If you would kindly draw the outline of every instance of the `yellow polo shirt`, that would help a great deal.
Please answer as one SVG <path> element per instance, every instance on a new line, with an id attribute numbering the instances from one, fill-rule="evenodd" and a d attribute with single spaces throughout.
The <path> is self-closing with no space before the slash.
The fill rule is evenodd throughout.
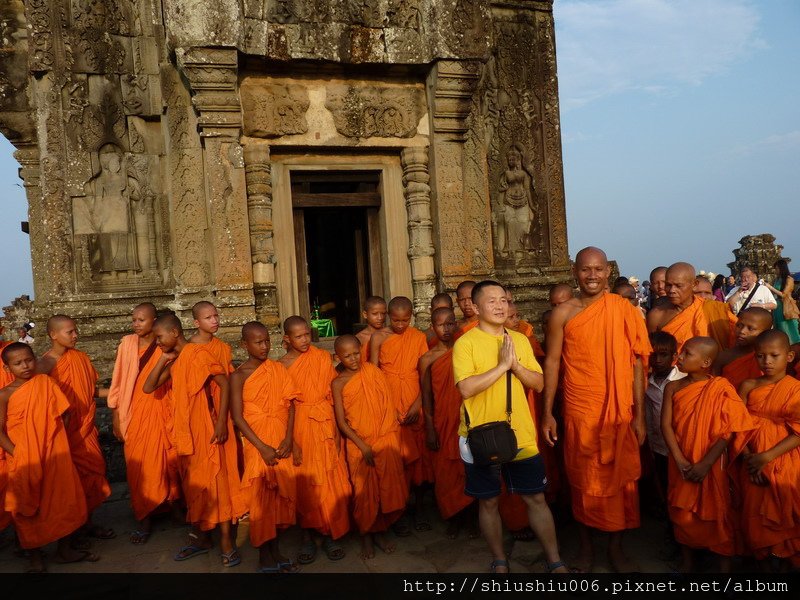
<path id="1" fill-rule="evenodd" d="M 453 364 L 454 378 L 457 383 L 469 377 L 487 372 L 498 365 L 503 336 L 494 336 L 483 331 L 478 327 L 474 327 L 456 340 L 453 351 Z M 463 409 L 469 410 L 470 426 L 474 427 L 489 422 L 506 420 L 506 376 L 502 375 L 497 381 L 484 391 L 463 401 L 461 411 L 461 421 L 458 434 L 466 438 L 467 432 Z M 529 458 L 538 454 L 536 430 L 527 400 L 525 390 L 520 380 L 512 374 L 512 413 L 511 426 L 514 431 L 520 451 L 515 460 Z M 519 362 L 527 369 L 542 374 L 542 369 L 536 360 L 529 340 L 523 334 L 513 331 L 509 331 Z"/>

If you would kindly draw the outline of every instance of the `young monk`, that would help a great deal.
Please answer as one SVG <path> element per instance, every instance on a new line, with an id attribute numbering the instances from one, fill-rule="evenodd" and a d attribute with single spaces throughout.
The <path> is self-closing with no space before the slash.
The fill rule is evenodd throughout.
<path id="1" fill-rule="evenodd" d="M 385 532 L 402 514 L 405 508 L 408 492 L 404 474 L 400 445 L 400 428 L 394 403 L 390 395 L 387 382 L 382 372 L 371 363 L 363 363 L 360 358 L 360 343 L 354 335 L 343 335 L 335 340 L 335 351 L 344 369 L 331 385 L 337 423 L 347 442 L 346 454 L 353 491 L 353 518 L 362 537 L 361 559 L 375 558 L 375 545 L 388 554 L 394 552 L 395 546 L 385 537 Z"/>
<path id="2" fill-rule="evenodd" d="M 464 280 L 456 287 L 456 301 L 463 317 L 457 321 L 457 327 L 456 338 L 477 325 L 478 321 L 477 314 L 471 300 L 472 289 L 476 286 L 476 282 L 471 280 Z"/>
<path id="3" fill-rule="evenodd" d="M 456 330 L 456 319 L 452 308 L 441 307 L 432 312 L 431 322 L 438 343 L 419 360 L 419 371 L 422 388 L 423 410 L 427 417 L 425 422 L 426 444 L 431 453 L 436 484 L 434 489 L 437 505 L 442 518 L 448 521 L 446 534 L 449 539 L 455 539 L 463 525 L 470 525 L 473 536 L 477 535 L 474 525 L 475 514 L 467 515 L 465 509 L 474 504 L 474 499 L 464 493 L 465 476 L 458 445 L 458 429 L 460 422 L 461 395 L 455 385 L 453 376 L 452 359 L 453 338 Z M 467 517 L 472 517 L 472 523 L 465 522 Z"/>
<path id="4" fill-rule="evenodd" d="M 521 333 L 527 337 L 533 349 L 534 355 L 538 361 L 542 360 L 546 354 L 535 336 L 535 329 L 533 325 L 526 321 L 521 319 L 516 306 L 512 300 L 508 300 L 508 305 L 507 320 L 506 318 L 505 328 L 511 330 Z"/>
<path id="5" fill-rule="evenodd" d="M 728 381 L 720 377 L 712 377 L 711 368 L 718 351 L 718 344 L 711 337 L 693 337 L 685 343 L 679 354 L 677 366 L 687 377 L 668 383 L 665 389 L 662 411 L 662 434 L 670 452 L 668 501 L 670 518 L 673 524 L 676 541 L 682 546 L 682 571 L 693 572 L 693 549 L 706 549 L 719 556 L 719 572 L 730 572 L 730 558 L 735 552 L 735 533 L 737 526 L 730 490 L 733 483 L 728 467 L 736 458 L 736 452 L 728 449 L 733 435 L 751 432 L 755 427 L 754 421 Z"/>
<path id="6" fill-rule="evenodd" d="M 321 545 L 328 558 L 334 561 L 343 559 L 346 552 L 338 540 L 348 532 L 350 527 L 349 503 L 352 492 L 348 476 L 346 459 L 341 450 L 341 440 L 334 415 L 331 383 L 337 376 L 329 353 L 311 345 L 311 329 L 306 320 L 297 315 L 284 320 L 284 341 L 289 350 L 279 361 L 288 371 L 300 393 L 296 400 L 293 441 L 299 452 L 297 459 L 300 463 L 295 471 L 297 482 L 297 515 L 304 539 L 298 558 L 299 564 L 309 564 L 315 560 L 318 548 L 313 532 L 322 537 Z"/>
<path id="7" fill-rule="evenodd" d="M 295 415 L 294 401 L 300 397 L 300 391 L 284 366 L 277 362 L 268 359 L 270 348 L 269 332 L 263 324 L 254 321 L 242 326 L 242 342 L 250 357 L 231 376 L 231 406 L 234 421 L 248 443 L 244 447 L 245 460 L 244 487 L 249 488 L 250 524 L 250 539 L 253 546 L 259 548 L 259 571 L 263 573 L 294 573 L 300 569 L 279 551 L 278 531 L 293 525 L 296 520 L 296 488 L 295 471 L 289 457 L 292 452 Z"/>
<path id="8" fill-rule="evenodd" d="M 362 317 L 366 323 L 366 327 L 356 334 L 362 347 L 361 358 L 362 362 L 368 362 L 370 358 L 369 346 L 373 334 L 380 332 L 388 332 L 389 330 L 386 326 L 387 304 L 384 298 L 377 296 L 371 296 L 366 299 L 362 313 Z"/>
<path id="9" fill-rule="evenodd" d="M 100 447 L 95 419 L 96 409 L 95 397 L 107 397 L 108 389 L 97 388 L 98 374 L 87 355 L 77 349 L 78 331 L 75 321 L 66 315 L 53 315 L 47 322 L 46 330 L 52 346 L 37 363 L 37 372 L 50 375 L 70 402 L 70 418 L 65 425 L 73 459 L 84 489 L 89 519 L 82 531 L 86 536 L 98 539 L 110 539 L 116 537 L 114 530 L 92 523 L 92 513 L 110 496 L 111 490 L 106 477 L 106 464 Z"/>
<path id="10" fill-rule="evenodd" d="M 431 319 L 434 312 L 439 308 L 450 308 L 452 311 L 453 305 L 452 297 L 447 293 L 442 292 L 435 295 L 431 300 L 430 306 L 431 310 Z M 434 347 L 440 342 L 433 329 L 432 323 L 425 331 L 425 333 L 429 349 Z"/>
<path id="11" fill-rule="evenodd" d="M 189 342 L 206 345 L 208 350 L 216 360 L 226 368 L 229 375 L 233 370 L 232 351 L 230 345 L 217 338 L 216 334 L 220 326 L 220 318 L 217 309 L 213 303 L 206 301 L 199 301 L 191 308 L 194 321 L 194 325 L 197 329 L 196 333 L 190 338 Z"/>
<path id="12" fill-rule="evenodd" d="M 46 571 L 41 548 L 54 541 L 59 540 L 54 562 L 69 563 L 84 561 L 95 562 L 100 558 L 88 551 L 74 550 L 70 544 L 70 536 L 87 522 L 86 497 L 77 471 L 72 459 L 64 421 L 69 419 L 72 409 L 66 397 L 52 379 L 36 372 L 36 356 L 27 344 L 17 342 L 7 345 L 2 351 L 3 370 L 15 379 L 0 391 L 0 447 L 7 456 L 8 479 L 4 505 L 11 515 L 21 548 L 30 552 L 29 572 L 38 573 Z"/>
<path id="13" fill-rule="evenodd" d="M 153 327 L 157 342 L 162 354 L 150 373 L 143 387 L 143 393 L 151 394 L 168 381 L 172 382 L 171 398 L 173 409 L 174 435 L 184 498 L 187 506 L 187 520 L 194 528 L 189 534 L 189 543 L 175 555 L 174 560 L 181 561 L 209 552 L 212 543 L 209 532 L 219 526 L 222 565 L 229 568 L 240 564 L 241 558 L 233 543 L 232 523 L 246 512 L 246 504 L 239 480 L 236 449 L 232 424 L 228 416 L 229 388 L 226 366 L 218 362 L 207 349 L 207 344 L 190 344 L 184 336 L 181 322 L 175 314 L 158 317 Z M 213 381 L 220 390 L 219 396 L 213 395 L 209 384 Z"/>
<path id="14" fill-rule="evenodd" d="M 171 426 L 171 413 L 169 405 L 169 382 L 151 394 L 144 394 L 143 385 L 163 353 L 157 345 L 153 328 L 157 315 L 155 305 L 144 302 L 133 309 L 131 320 L 133 333 L 124 337 L 118 348 L 107 404 L 112 410 L 112 419 L 115 436 L 124 443 L 127 479 L 134 516 L 140 523 L 140 527 L 131 533 L 130 540 L 132 544 L 145 544 L 152 533 L 152 516 L 162 505 L 175 503 L 180 498 L 180 483 L 178 477 L 177 455 L 169 437 Z"/>
<path id="15" fill-rule="evenodd" d="M 565 283 L 554 284 L 550 289 L 548 298 L 551 308 L 554 308 L 574 297 L 573 288 Z"/>
<path id="16" fill-rule="evenodd" d="M 370 343 L 371 362 L 380 368 L 385 375 L 401 427 L 401 447 L 407 480 L 415 495 L 414 528 L 418 531 L 429 531 L 432 527 L 423 513 L 424 484 L 433 482 L 433 470 L 430 454 L 425 443 L 425 416 L 422 410 L 422 401 L 418 368 L 419 359 L 427 352 L 427 343 L 423 333 L 410 325 L 413 314 L 413 305 L 407 297 L 400 296 L 392 299 L 388 307 L 391 332 L 382 332 L 375 334 Z M 410 535 L 410 531 L 405 521 L 401 521 L 393 528 L 398 536 Z"/>
<path id="17" fill-rule="evenodd" d="M 773 320 L 771 312 L 759 307 L 752 307 L 744 310 L 739 313 L 735 331 L 736 335 L 735 346 L 720 353 L 714 365 L 714 373 L 723 375 L 737 390 L 743 381 L 760 377 L 761 373 L 754 351 L 755 342 L 760 334 L 772 328 Z"/>
<path id="18" fill-rule="evenodd" d="M 5 369 L 0 369 L 0 389 L 11 383 L 14 379 L 13 375 Z M 6 347 L 14 342 L 1 340 L 0 338 L 0 353 Z M 4 331 L 4 327 L 0 325 L 0 335 L 1 337 Z M 0 469 L 3 467 L 0 465 Z M 1 456 L 0 460 L 2 460 Z"/>
<path id="19" fill-rule="evenodd" d="M 756 419 L 757 429 L 744 450 L 742 526 L 747 545 L 759 561 L 777 557 L 788 567 L 796 569 L 800 567 L 800 381 L 786 374 L 787 366 L 794 358 L 787 334 L 778 330 L 768 330 L 759 335 L 755 343 L 755 354 L 763 375 L 742 383 L 738 394 L 746 401 L 748 411 Z"/>

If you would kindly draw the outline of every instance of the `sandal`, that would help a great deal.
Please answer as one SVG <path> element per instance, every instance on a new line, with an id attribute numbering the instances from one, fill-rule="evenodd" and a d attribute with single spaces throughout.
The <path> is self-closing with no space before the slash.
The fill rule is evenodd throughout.
<path id="1" fill-rule="evenodd" d="M 300 564 L 305 565 L 313 563 L 316 559 L 318 550 L 317 545 L 313 540 L 307 540 L 302 544 L 298 554 L 297 562 Z"/>
<path id="2" fill-rule="evenodd" d="M 241 557 L 236 548 L 227 553 L 221 553 L 222 566 L 227 568 L 232 567 L 238 566 L 242 561 Z"/>
<path id="3" fill-rule="evenodd" d="M 510 573 L 510 568 L 509 564 L 507 560 L 496 559 L 491 562 L 490 567 L 490 573 L 497 573 L 497 567 L 504 567 L 508 569 L 508 573 Z"/>
<path id="4" fill-rule="evenodd" d="M 397 537 L 409 537 L 412 533 L 411 529 L 408 524 L 406 517 L 402 517 L 402 518 L 392 525 L 392 529 Z"/>
<path id="5" fill-rule="evenodd" d="M 341 544 L 331 538 L 326 537 L 323 542 L 322 546 L 329 560 L 336 561 L 343 559 L 345 556 L 345 552 Z"/>
<path id="6" fill-rule="evenodd" d="M 148 540 L 152 532 L 150 531 L 134 530 L 130 535 L 130 542 L 135 545 L 141 545 L 147 543 Z"/>
<path id="7" fill-rule="evenodd" d="M 276 563 L 279 568 L 279 572 L 282 573 L 292 574 L 300 572 L 301 569 L 294 562 L 290 561 L 280 562 Z"/>
<path id="8" fill-rule="evenodd" d="M 174 557 L 174 561 L 185 561 L 202 554 L 207 554 L 211 547 L 204 547 L 190 544 L 181 548 L 178 553 Z"/>
<path id="9" fill-rule="evenodd" d="M 556 569 L 561 568 L 567 568 L 568 572 L 569 570 L 566 565 L 563 561 L 555 561 L 557 562 L 549 563 L 548 562 L 547 567 L 548 573 L 552 574 Z"/>

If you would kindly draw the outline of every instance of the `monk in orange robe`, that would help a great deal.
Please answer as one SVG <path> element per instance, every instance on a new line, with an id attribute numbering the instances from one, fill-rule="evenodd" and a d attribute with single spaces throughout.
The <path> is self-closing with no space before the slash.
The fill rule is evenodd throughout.
<path id="1" fill-rule="evenodd" d="M 142 387 L 162 354 L 156 343 L 153 325 L 157 317 L 155 305 L 144 302 L 133 309 L 131 322 L 134 333 L 124 337 L 118 348 L 107 404 L 112 410 L 112 419 L 115 436 L 123 443 L 128 484 L 134 516 L 140 523 L 140 527 L 131 533 L 130 540 L 133 544 L 147 543 L 152 531 L 152 514 L 163 505 L 176 502 L 180 497 L 177 453 L 169 438 L 171 414 L 168 397 L 171 385 L 169 381 L 152 394 L 145 394 Z"/>
<path id="2" fill-rule="evenodd" d="M 676 540 L 683 548 L 682 570 L 693 572 L 693 549 L 706 549 L 720 556 L 720 572 L 730 572 L 730 557 L 736 552 L 735 533 L 738 527 L 730 490 L 733 484 L 729 465 L 735 461 L 737 444 L 731 444 L 732 436 L 748 436 L 756 426 L 731 384 L 724 378 L 711 376 L 711 369 L 718 352 L 717 342 L 711 337 L 696 337 L 686 341 L 678 356 L 678 370 L 687 374 L 685 378 L 669 382 L 665 388 L 661 417 L 663 437 L 671 456 L 669 463 L 668 508 Z"/>
<path id="3" fill-rule="evenodd" d="M 467 525 L 475 535 L 475 515 L 470 513 L 471 521 L 467 521 L 466 508 L 474 505 L 474 499 L 464 493 L 465 485 L 465 473 L 458 445 L 458 432 L 462 399 L 454 381 L 452 359 L 453 337 L 457 327 L 453 308 L 441 307 L 432 312 L 431 325 L 438 343 L 419 360 L 419 368 L 422 390 L 423 409 L 426 416 L 425 426 L 427 447 L 431 453 L 435 481 L 434 492 L 440 514 L 448 523 L 446 534 L 448 538 L 455 539 L 461 527 Z"/>
<path id="4" fill-rule="evenodd" d="M 415 529 L 419 531 L 431 530 L 431 526 L 424 514 L 423 499 L 425 489 L 423 485 L 434 481 L 431 458 L 425 442 L 425 415 L 422 409 L 422 400 L 418 369 L 419 359 L 428 351 L 425 334 L 410 325 L 413 314 L 413 306 L 409 298 L 400 296 L 392 299 L 389 304 L 390 333 L 377 333 L 372 339 L 370 347 L 371 362 L 380 368 L 386 377 L 400 423 L 401 447 L 407 482 L 414 493 L 415 505 L 413 512 Z M 410 532 L 404 518 L 393 528 L 396 534 L 402 536 Z"/>
<path id="5" fill-rule="evenodd" d="M 299 449 L 295 447 L 294 460 L 289 457 L 293 452 L 293 431 L 295 419 L 294 402 L 300 398 L 301 392 L 283 364 L 268 359 L 270 347 L 269 330 L 260 322 L 251 322 L 242 327 L 242 340 L 249 357 L 231 376 L 232 410 L 234 421 L 245 438 L 244 453 L 245 465 L 243 485 L 249 493 L 251 544 L 259 549 L 259 570 L 263 573 L 293 573 L 300 569 L 279 551 L 278 532 L 296 523 L 296 466 L 299 462 Z"/>
<path id="6" fill-rule="evenodd" d="M 0 391 L 0 447 L 6 456 L 7 482 L 5 493 L 5 508 L 11 515 L 21 547 L 30 551 L 29 573 L 46 571 L 40 548 L 58 539 L 55 561 L 62 563 L 85 561 L 94 562 L 100 558 L 87 551 L 77 551 L 70 546 L 70 536 L 88 521 L 85 494 L 71 456 L 64 419 L 69 419 L 71 404 L 52 379 L 44 375 L 36 375 L 36 357 L 28 344 L 12 343 L 2 350 L 4 369 L 16 379 Z"/>
<path id="7" fill-rule="evenodd" d="M 366 323 L 366 326 L 356 334 L 362 347 L 361 358 L 362 362 L 370 362 L 370 340 L 375 333 L 382 332 L 388 332 L 389 330 L 386 326 L 387 304 L 385 299 L 379 296 L 371 296 L 366 299 L 362 312 L 362 317 Z"/>
<path id="8" fill-rule="evenodd" d="M 448 308 L 453 309 L 453 303 L 452 298 L 449 293 L 443 292 L 433 296 L 430 303 L 430 309 L 431 319 L 434 312 L 439 308 Z M 433 325 L 432 324 L 424 331 L 429 349 L 431 349 L 438 345 L 439 341 L 433 329 Z"/>
<path id="9" fill-rule="evenodd" d="M 330 560 L 339 560 L 345 557 L 344 548 L 336 540 L 345 535 L 350 529 L 349 503 L 352 492 L 346 462 L 334 414 L 331 383 L 337 376 L 330 354 L 311 345 L 311 327 L 302 317 L 294 316 L 285 320 L 283 341 L 288 348 L 287 354 L 279 360 L 297 385 L 300 394 L 297 398 L 293 439 L 299 451 L 300 464 L 296 468 L 298 521 L 303 530 L 304 539 L 297 561 L 307 565 L 315 559 L 317 552 L 317 543 L 312 537 L 311 530 L 323 536 L 322 547 Z"/>
<path id="10" fill-rule="evenodd" d="M 454 335 L 454 342 L 459 337 L 471 329 L 478 325 L 478 319 L 475 307 L 471 300 L 472 291 L 477 282 L 470 280 L 464 280 L 456 287 L 456 302 L 462 314 L 462 318 L 456 321 L 457 329 Z"/>
<path id="11" fill-rule="evenodd" d="M 219 525 L 222 565 L 229 568 L 240 564 L 241 558 L 233 543 L 232 524 L 246 512 L 246 501 L 239 479 L 236 448 L 232 422 L 229 418 L 228 401 L 229 386 L 226 367 L 217 362 L 203 344 L 192 344 L 184 337 L 181 322 L 173 313 L 158 318 L 153 327 L 162 355 L 150 373 L 143 387 L 144 393 L 151 394 L 168 381 L 172 382 L 171 398 L 173 409 L 174 436 L 184 497 L 187 507 L 187 520 L 193 527 L 188 544 L 182 548 L 174 558 L 180 561 L 208 552 L 212 544 L 208 533 Z M 221 392 L 218 397 L 213 395 L 209 385 L 212 379 Z"/>
<path id="12" fill-rule="evenodd" d="M 400 444 L 400 428 L 395 407 L 384 374 L 371 363 L 362 363 L 360 359 L 360 344 L 356 336 L 344 335 L 336 339 L 335 346 L 336 354 L 344 368 L 332 385 L 335 415 L 340 430 L 347 440 L 346 449 L 350 477 L 353 488 L 353 518 L 362 537 L 361 559 L 374 558 L 376 545 L 387 554 L 394 552 L 396 546 L 385 537 L 386 530 L 399 519 L 405 508 L 408 490 L 404 475 Z"/>
<path id="13" fill-rule="evenodd" d="M 552 447 L 559 439 L 553 414 L 553 405 L 563 367 L 563 452 L 567 478 L 572 490 L 572 511 L 580 525 L 581 547 L 572 567 L 577 571 L 590 572 L 594 561 L 594 552 L 589 527 L 611 532 L 608 554 L 612 565 L 617 571 L 629 571 L 638 568 L 623 554 L 622 531 L 639 526 L 639 506 L 637 482 L 640 476 L 639 446 L 643 444 L 646 432 L 644 402 L 645 381 L 643 365 L 651 351 L 644 321 L 638 311 L 626 299 L 606 292 L 610 270 L 605 252 L 590 246 L 577 253 L 573 271 L 581 293 L 553 309 L 547 334 L 548 353 L 545 362 L 544 403 L 541 422 L 544 440 Z"/>
<path id="14" fill-rule="evenodd" d="M 5 492 L 7 481 L 7 464 L 4 451 L 0 448 L 0 531 L 6 528 L 11 522 L 11 515 L 3 507 L 3 500 L 5 496 Z M 10 384 L 13 380 L 13 376 L 9 370 L 3 367 L 0 371 L 0 389 Z M 0 353 L 6 347 L 14 342 L 0 341 Z M 0 335 L 4 330 L 0 325 Z"/>
<path id="15" fill-rule="evenodd" d="M 754 349 L 764 376 L 743 382 L 740 393 L 758 427 L 744 449 L 742 525 L 746 544 L 758 560 L 766 560 L 771 556 L 780 558 L 792 568 L 800 568 L 800 381 L 786 374 L 787 366 L 794 358 L 787 335 L 783 331 L 771 330 L 760 334 Z"/>
<path id="16" fill-rule="evenodd" d="M 70 402 L 70 417 L 66 427 L 72 456 L 84 489 L 89 517 L 85 530 L 86 535 L 99 539 L 110 539 L 117 536 L 112 529 L 93 524 L 91 520 L 92 514 L 110 495 L 111 489 L 106 477 L 106 463 L 100 447 L 95 419 L 96 409 L 95 397 L 106 398 L 109 390 L 97 387 L 98 375 L 88 355 L 76 349 L 78 338 L 78 329 L 74 320 L 64 315 L 56 315 L 47 320 L 47 332 L 52 346 L 37 363 L 38 373 L 50 374 Z"/>
<path id="17" fill-rule="evenodd" d="M 773 320 L 771 312 L 759 307 L 752 307 L 744 310 L 739 313 L 735 330 L 736 334 L 736 341 L 733 347 L 719 353 L 713 367 L 713 372 L 724 376 L 736 390 L 744 380 L 761 377 L 761 372 L 754 351 L 754 344 L 760 334 L 772 328 Z"/>
<path id="18" fill-rule="evenodd" d="M 14 379 L 13 375 L 8 370 L 4 369 L 0 369 L 0 389 L 10 384 Z M 0 353 L 6 347 L 15 342 L 7 341 L 0 341 Z M 0 333 L 1 335 L 4 329 L 0 325 Z"/>
<path id="19" fill-rule="evenodd" d="M 666 287 L 668 302 L 659 303 L 647 313 L 647 327 L 649 332 L 664 331 L 674 336 L 680 349 L 685 341 L 696 336 L 711 336 L 723 350 L 734 346 L 736 318 L 725 303 L 721 303 L 715 300 L 705 300 L 694 295 L 698 280 L 694 267 L 688 263 L 680 262 L 668 267 L 666 274 Z"/>

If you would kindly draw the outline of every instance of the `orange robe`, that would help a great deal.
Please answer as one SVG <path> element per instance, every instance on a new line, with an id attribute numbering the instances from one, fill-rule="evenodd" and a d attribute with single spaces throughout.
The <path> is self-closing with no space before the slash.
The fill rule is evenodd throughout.
<path id="1" fill-rule="evenodd" d="M 8 467 L 4 450 L 0 447 L 0 531 L 6 528 L 11 522 L 11 514 L 4 510 L 3 505 L 8 476 Z M 13 375 L 0 365 L 0 389 L 11 383 L 14 379 Z M 13 342 L 0 341 L 0 353 L 7 346 Z"/>
<path id="2" fill-rule="evenodd" d="M 358 446 L 348 439 L 346 445 L 347 459 L 353 491 L 353 518 L 361 534 L 385 531 L 400 517 L 405 509 L 408 491 L 405 479 L 400 446 L 400 427 L 396 417 L 396 410 L 389 392 L 387 380 L 381 371 L 371 363 L 367 363 L 343 386 L 342 395 L 345 418 L 358 437 L 371 447 L 375 466 L 367 465 Z"/>
<path id="3" fill-rule="evenodd" d="M 411 406 L 420 396 L 421 391 L 418 370 L 419 359 L 428 351 L 425 335 L 416 328 L 410 327 L 401 334 L 392 334 L 381 344 L 379 359 L 380 369 L 384 373 L 395 408 L 397 416 L 401 420 L 405 418 Z M 418 420 L 413 425 L 402 425 L 400 429 L 402 456 L 409 485 L 417 486 L 425 482 L 432 482 L 434 478 L 430 453 L 425 443 L 425 416 L 421 410 Z"/>
<path id="4" fill-rule="evenodd" d="M 333 409 L 331 383 L 337 376 L 329 353 L 312 346 L 302 354 L 287 368 L 299 391 L 295 408 L 294 439 L 302 450 L 302 464 L 296 468 L 297 486 L 297 505 L 298 519 L 301 527 L 313 529 L 337 539 L 347 533 L 350 526 L 349 503 L 352 492 L 348 476 L 346 459 L 341 450 L 340 439 Z"/>
<path id="5" fill-rule="evenodd" d="M 732 361 L 722 369 L 721 375 L 731 383 L 734 388 L 738 390 L 739 385 L 746 380 L 761 377 L 762 373 L 757 361 L 756 361 L 754 352 L 750 352 Z"/>
<path id="6" fill-rule="evenodd" d="M 605 294 L 565 324 L 562 360 L 563 376 L 563 436 L 565 469 L 572 492 L 572 509 L 576 520 L 590 527 L 606 531 L 618 531 L 639 526 L 639 509 L 637 481 L 640 476 L 639 444 L 632 428 L 634 364 L 637 355 L 646 363 L 651 350 L 644 321 L 636 308 L 619 295 Z"/>
<path id="7" fill-rule="evenodd" d="M 795 568 L 800 567 L 800 448 L 795 448 L 767 464 L 762 470 L 770 484 L 764 487 L 755 485 L 750 482 L 747 472 L 743 467 L 743 516 L 742 521 L 745 540 L 758 559 L 763 559 L 771 555 L 789 559 Z M 769 450 L 791 433 L 800 436 L 800 382 L 791 376 L 786 376 L 777 383 L 754 388 L 748 395 L 747 408 L 757 421 L 758 428 L 748 443 L 750 450 L 757 453 Z"/>
<path id="8" fill-rule="evenodd" d="M 209 381 L 214 375 L 226 373 L 226 368 L 221 364 L 205 349 L 206 345 L 186 344 L 171 367 L 174 436 L 179 462 L 179 473 L 187 508 L 187 521 L 205 531 L 212 529 L 219 523 L 236 519 L 246 513 L 246 503 L 238 475 L 237 454 L 232 422 L 228 419 L 228 438 L 224 444 L 210 444 L 219 410 L 219 397 L 215 398 L 211 393 Z"/>
<path id="9" fill-rule="evenodd" d="M 722 349 L 730 348 L 735 340 L 735 326 L 737 319 L 729 309 L 727 304 L 714 300 L 704 300 L 695 296 L 692 304 L 672 318 L 661 330 L 671 334 L 676 338 L 679 351 L 687 340 L 697 336 L 709 336 L 714 338 Z"/>
<path id="10" fill-rule="evenodd" d="M 20 544 L 25 549 L 39 548 L 73 533 L 87 521 L 87 506 L 84 491 L 70 452 L 70 446 L 62 417 L 72 407 L 66 397 L 47 375 L 37 375 L 17 388 L 8 400 L 6 431 L 15 446 L 14 456 L 7 456 L 8 476 L 5 506 L 12 516 Z"/>
<path id="11" fill-rule="evenodd" d="M 106 476 L 106 463 L 99 444 L 98 433 L 95 422 L 96 406 L 94 395 L 99 376 L 87 355 L 79 350 L 67 349 L 57 362 L 49 374 L 56 382 L 70 403 L 70 416 L 67 429 L 71 452 L 85 492 L 87 508 L 90 514 L 110 496 L 111 491 Z"/>
<path id="12" fill-rule="evenodd" d="M 2 364 L 0 364 L 0 389 L 4 387 L 14 381 L 14 377 L 11 373 L 6 370 Z M 0 353 L 7 346 L 15 342 L 7 341 L 0 341 Z"/>
<path id="13" fill-rule="evenodd" d="M 474 499 L 464 493 L 465 487 L 465 472 L 460 455 L 458 430 L 460 422 L 461 395 L 455 385 L 452 361 L 452 348 L 432 363 L 430 367 L 430 374 L 434 401 L 433 422 L 439 441 L 439 450 L 431 453 L 435 483 L 434 491 L 441 518 L 449 519 L 472 503 Z"/>
<path id="14" fill-rule="evenodd" d="M 108 400 L 108 406 L 118 410 L 124 438 L 124 451 L 128 484 L 134 516 L 138 520 L 142 520 L 164 503 L 177 500 L 180 496 L 177 453 L 169 437 L 171 413 L 169 405 L 170 380 L 152 394 L 144 394 L 142 387 L 161 356 L 161 351 L 157 346 L 151 351 L 147 348 L 139 350 L 139 336 L 132 334 L 123 338 L 118 350 Z"/>
<path id="15" fill-rule="evenodd" d="M 457 330 L 453 337 L 453 342 L 473 328 L 477 326 L 479 322 L 479 318 L 476 318 L 472 321 L 470 321 Z"/>
<path id="16" fill-rule="evenodd" d="M 296 523 L 296 480 L 292 457 L 279 459 L 276 466 L 268 466 L 256 448 L 245 439 L 244 446 L 245 469 L 242 484 L 249 493 L 250 519 L 250 539 L 253 546 L 258 547 L 275 538 L 279 529 L 286 528 Z M 276 449 L 285 438 L 291 401 L 300 396 L 300 391 L 284 366 L 274 361 L 266 360 L 245 380 L 243 391 L 243 417 L 261 441 Z"/>
<path id="17" fill-rule="evenodd" d="M 533 349 L 534 355 L 539 363 L 545 357 L 545 353 L 539 342 L 535 335 L 535 329 L 533 325 L 526 321 L 520 320 L 517 331 L 527 337 Z"/>
<path id="18" fill-rule="evenodd" d="M 732 500 L 731 489 L 733 482 L 728 467 L 736 458 L 738 443 L 729 445 L 728 451 L 717 460 L 701 483 L 695 483 L 684 479 L 671 456 L 669 462 L 668 509 L 678 543 L 694 548 L 704 548 L 721 555 L 730 556 L 735 553 L 737 521 Z M 716 442 L 722 439 L 730 440 L 734 435 L 746 432 L 743 437 L 747 437 L 756 425 L 733 387 L 725 378 L 715 377 L 709 380 L 692 383 L 674 394 L 672 424 L 678 444 L 687 460 L 692 464 L 699 462 Z"/>

